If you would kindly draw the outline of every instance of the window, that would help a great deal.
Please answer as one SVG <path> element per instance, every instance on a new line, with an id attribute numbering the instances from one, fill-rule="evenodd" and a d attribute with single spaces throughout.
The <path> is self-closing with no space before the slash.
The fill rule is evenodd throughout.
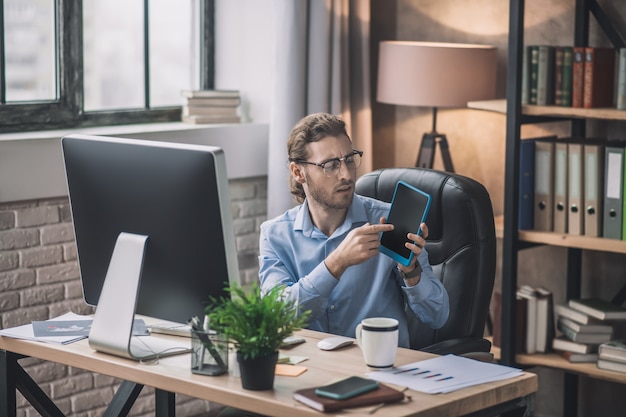
<path id="1" fill-rule="evenodd" d="M 180 107 L 183 103 L 180 93 L 182 89 L 213 88 L 214 0 L 0 0 L 0 132 L 53 129 L 101 125 L 174 121 L 180 120 Z"/>

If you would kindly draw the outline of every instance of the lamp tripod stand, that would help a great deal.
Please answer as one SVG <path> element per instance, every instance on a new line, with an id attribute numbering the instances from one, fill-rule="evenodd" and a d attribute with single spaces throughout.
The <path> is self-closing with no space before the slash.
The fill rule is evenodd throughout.
<path id="1" fill-rule="evenodd" d="M 432 132 L 424 134 L 421 142 L 416 163 L 416 167 L 425 168 L 432 168 L 434 160 L 436 146 L 439 145 L 440 150 L 444 166 L 444 170 L 448 172 L 454 172 L 453 166 L 449 150 L 447 139 L 445 134 L 437 133 L 436 128 L 437 108 L 433 106 L 433 123 Z"/>

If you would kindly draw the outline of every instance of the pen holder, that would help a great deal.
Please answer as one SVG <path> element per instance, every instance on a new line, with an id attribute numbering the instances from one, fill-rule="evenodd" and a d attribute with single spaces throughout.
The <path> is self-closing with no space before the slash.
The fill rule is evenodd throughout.
<path id="1" fill-rule="evenodd" d="M 228 371 L 228 358 L 229 354 L 228 345 L 228 341 L 224 336 L 213 331 L 204 331 L 192 330 L 191 335 L 191 345 L 192 349 L 191 356 L 191 373 L 215 376 L 223 374 Z"/>

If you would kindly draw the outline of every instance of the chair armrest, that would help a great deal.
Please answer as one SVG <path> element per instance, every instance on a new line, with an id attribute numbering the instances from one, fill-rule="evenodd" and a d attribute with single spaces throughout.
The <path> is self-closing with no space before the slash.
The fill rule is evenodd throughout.
<path id="1" fill-rule="evenodd" d="M 483 338 L 471 337 L 467 337 L 465 338 L 461 338 L 451 339 L 439 342 L 420 349 L 419 350 L 430 353 L 443 355 L 444 354 L 453 354 L 460 355 L 477 352 L 490 352 L 491 348 L 491 342 Z"/>

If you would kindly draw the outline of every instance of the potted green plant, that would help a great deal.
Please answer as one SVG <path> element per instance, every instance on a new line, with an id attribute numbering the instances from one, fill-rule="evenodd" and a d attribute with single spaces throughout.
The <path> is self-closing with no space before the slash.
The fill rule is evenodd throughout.
<path id="1" fill-rule="evenodd" d="M 239 364 L 243 388 L 254 390 L 273 389 L 275 367 L 278 357 L 278 350 L 285 338 L 306 325 L 311 311 L 299 311 L 294 303 L 283 297 L 284 286 L 275 287 L 262 296 L 259 284 L 255 282 L 248 292 L 234 282 L 227 290 L 231 296 L 218 299 L 211 299 L 211 303 L 205 309 L 211 328 L 225 335 L 234 345 L 237 351 L 237 359 Z"/>

